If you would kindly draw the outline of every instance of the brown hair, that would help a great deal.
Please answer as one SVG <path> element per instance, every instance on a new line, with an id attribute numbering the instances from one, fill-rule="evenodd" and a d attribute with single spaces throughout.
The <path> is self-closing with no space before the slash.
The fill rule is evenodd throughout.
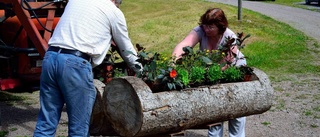
<path id="1" fill-rule="evenodd" d="M 210 8 L 212 9 L 208 9 L 201 17 L 199 21 L 199 25 L 210 25 L 214 24 L 218 27 L 220 35 L 221 34 L 223 34 L 228 26 L 228 22 L 224 13 L 220 8 Z"/>

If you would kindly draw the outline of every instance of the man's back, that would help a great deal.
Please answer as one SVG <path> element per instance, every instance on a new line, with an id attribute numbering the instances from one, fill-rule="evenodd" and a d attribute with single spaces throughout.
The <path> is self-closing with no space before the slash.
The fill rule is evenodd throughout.
<path id="1" fill-rule="evenodd" d="M 119 22 L 126 25 L 125 19 L 123 13 L 109 0 L 69 0 L 69 1 L 61 18 L 55 29 L 52 37 L 49 42 L 49 45 L 56 46 L 68 49 L 75 49 L 88 54 L 94 57 L 97 56 L 105 55 L 111 44 L 112 39 L 112 35 L 116 29 L 113 29 L 115 24 L 119 23 Z M 100 57 L 96 63 L 97 64 L 102 61 L 102 57 Z M 127 30 L 124 31 L 127 32 Z"/>

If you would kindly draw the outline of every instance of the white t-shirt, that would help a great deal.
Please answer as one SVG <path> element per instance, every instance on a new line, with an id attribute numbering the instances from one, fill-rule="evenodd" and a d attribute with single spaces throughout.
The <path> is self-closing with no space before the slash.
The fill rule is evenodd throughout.
<path id="1" fill-rule="evenodd" d="M 121 10 L 116 7 L 114 3 L 109 0 L 69 0 L 69 1 L 60 20 L 55 28 L 53 35 L 49 41 L 49 45 L 69 49 L 74 49 L 86 53 L 92 57 L 92 63 L 93 67 L 101 64 L 107 53 L 110 47 L 112 40 L 112 38 L 118 47 L 119 47 L 120 51 L 130 51 L 135 54 L 137 54 L 134 48 L 128 35 L 127 24 L 124 15 Z M 127 62 L 129 66 L 133 69 L 135 64 L 138 64 L 137 57 L 127 52 L 121 52 L 123 59 Z"/>

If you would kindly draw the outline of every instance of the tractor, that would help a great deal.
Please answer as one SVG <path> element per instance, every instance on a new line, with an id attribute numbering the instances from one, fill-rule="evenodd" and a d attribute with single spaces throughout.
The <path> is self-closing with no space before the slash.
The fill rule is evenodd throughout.
<path id="1" fill-rule="evenodd" d="M 64 11 L 64 9 L 68 2 L 68 0 L 56 0 L 52 1 L 44 0 L 0 0 L 0 90 L 5 91 L 3 90 L 21 89 L 33 92 L 39 88 L 39 83 L 43 56 L 48 47 L 48 42 L 56 25 Z M 127 67 L 123 61 L 115 63 L 115 57 L 119 55 L 119 50 L 115 44 L 112 44 L 110 51 L 105 58 L 105 61 L 100 65 L 94 68 L 93 69 L 95 79 L 99 79 L 106 84 L 112 79 L 115 69 L 117 68 L 128 75 L 134 75 L 133 71 Z"/>
<path id="2" fill-rule="evenodd" d="M 33 0 L 0 0 L 0 90 L 9 90 L 23 87 L 25 90 L 27 86 L 29 90 L 39 87 L 39 81 L 41 72 L 42 60 L 44 54 L 48 47 L 48 41 L 59 19 L 62 14 L 67 3 L 67 0 L 56 0 L 52 1 L 40 0 L 37 1 Z"/>

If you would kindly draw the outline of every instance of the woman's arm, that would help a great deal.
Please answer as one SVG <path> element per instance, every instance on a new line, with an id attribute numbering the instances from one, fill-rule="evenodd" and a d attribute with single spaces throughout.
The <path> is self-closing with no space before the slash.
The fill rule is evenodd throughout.
<path id="1" fill-rule="evenodd" d="M 181 58 L 181 56 L 184 52 L 183 51 L 183 47 L 188 47 L 186 46 L 194 47 L 199 41 L 199 37 L 196 31 L 194 30 L 193 30 L 184 38 L 183 42 L 182 40 L 179 44 L 177 44 L 173 51 L 172 56 L 174 57 L 175 55 L 176 59 Z"/>

